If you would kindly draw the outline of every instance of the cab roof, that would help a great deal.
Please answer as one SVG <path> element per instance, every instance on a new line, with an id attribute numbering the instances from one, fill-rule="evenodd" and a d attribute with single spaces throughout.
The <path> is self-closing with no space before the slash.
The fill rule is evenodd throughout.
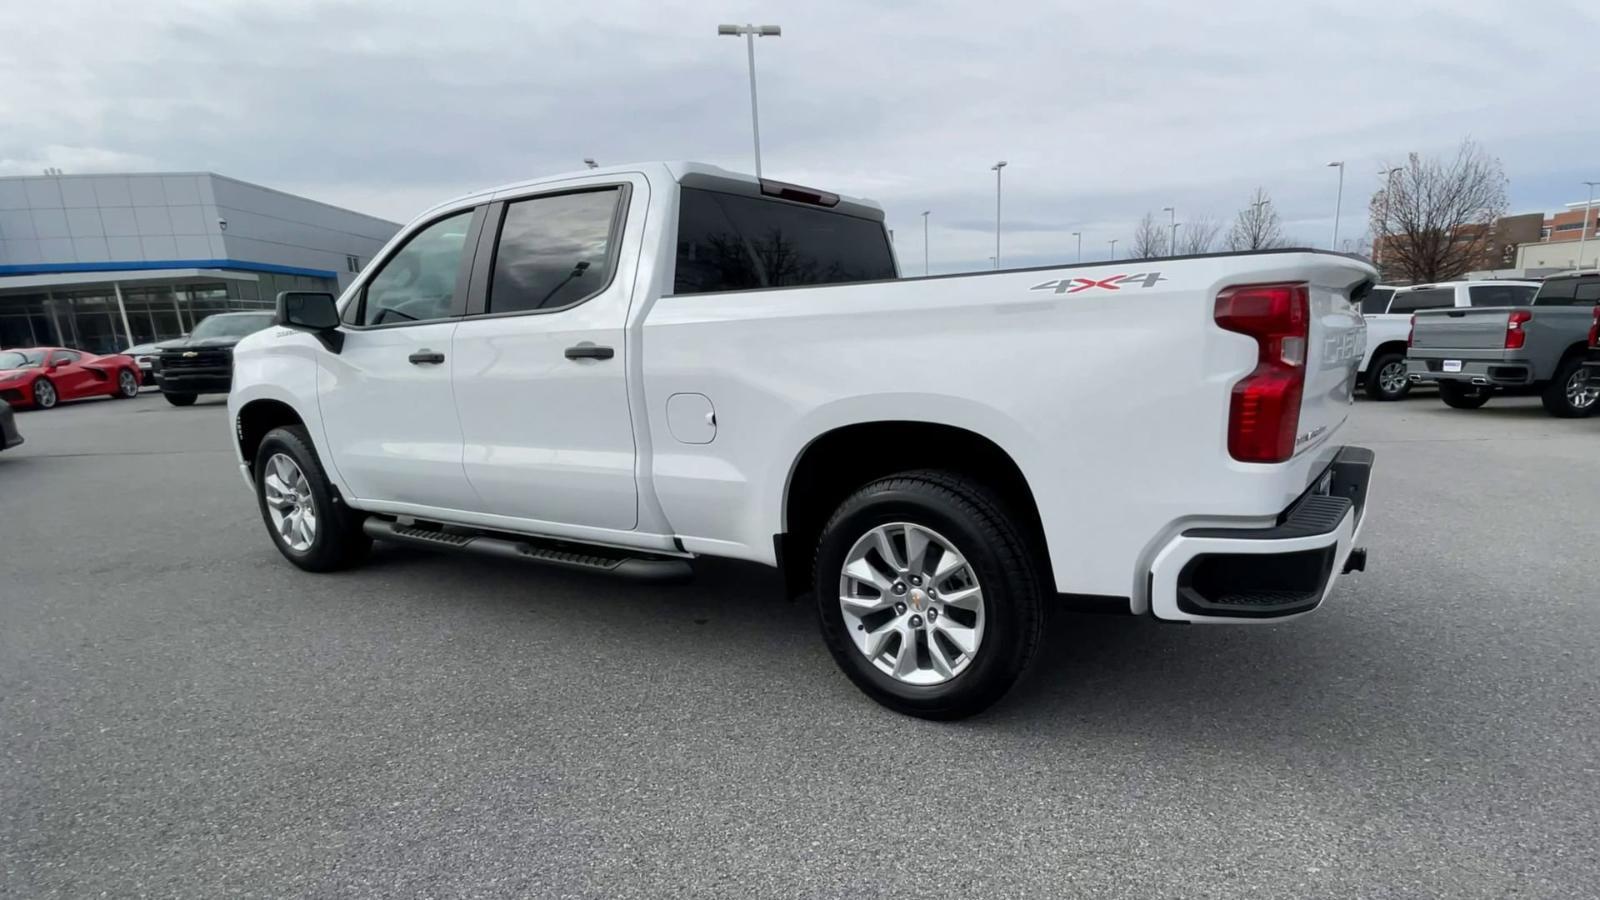
<path id="1" fill-rule="evenodd" d="M 869 199 L 843 195 L 766 178 L 758 179 L 753 175 L 694 161 L 657 161 L 614 165 L 573 171 L 505 184 L 467 194 L 436 205 L 423 212 L 418 218 L 429 216 L 443 209 L 484 201 L 501 192 L 529 190 L 543 186 L 610 176 L 637 174 L 671 180 L 685 186 L 704 188 L 830 208 L 843 213 L 882 222 L 885 216 L 881 205 Z"/>

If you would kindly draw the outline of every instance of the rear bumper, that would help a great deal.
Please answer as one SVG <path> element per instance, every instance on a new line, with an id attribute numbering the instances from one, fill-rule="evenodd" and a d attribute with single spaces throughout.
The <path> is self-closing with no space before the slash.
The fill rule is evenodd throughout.
<path id="1" fill-rule="evenodd" d="M 1151 611 L 1159 620 L 1223 623 L 1260 623 L 1301 615 L 1319 607 L 1348 563 L 1364 563 L 1364 552 L 1352 556 L 1363 521 L 1374 454 L 1366 448 L 1344 446 L 1314 486 L 1280 514 L 1275 525 L 1264 528 L 1193 528 L 1174 537 L 1155 557 L 1150 570 Z"/>
<path id="2" fill-rule="evenodd" d="M 1407 377 L 1412 383 L 1433 384 L 1447 381 L 1470 385 L 1516 387 L 1526 386 L 1535 382 L 1534 368 L 1528 361 L 1513 359 L 1461 359 L 1448 356 L 1449 361 L 1460 362 L 1460 371 L 1444 372 L 1446 357 L 1420 358 L 1412 356 L 1407 359 Z"/>

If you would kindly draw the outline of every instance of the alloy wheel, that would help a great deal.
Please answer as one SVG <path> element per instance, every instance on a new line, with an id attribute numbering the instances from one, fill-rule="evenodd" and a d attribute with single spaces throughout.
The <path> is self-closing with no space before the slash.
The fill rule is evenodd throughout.
<path id="1" fill-rule="evenodd" d="M 903 683 L 920 686 L 940 685 L 958 676 L 972 664 L 983 639 L 985 619 L 983 592 L 970 562 L 953 543 L 931 529 L 912 523 L 897 522 L 874 527 L 859 538 L 847 554 L 840 575 L 840 605 L 845 627 L 859 651 L 879 670 Z"/>
<path id="2" fill-rule="evenodd" d="M 1565 393 L 1569 404 L 1575 409 L 1581 410 L 1590 408 L 1600 397 L 1600 383 L 1592 382 L 1586 369 L 1580 368 L 1570 376 L 1565 387 Z"/>
<path id="3" fill-rule="evenodd" d="M 34 384 L 34 401 L 36 406 L 43 409 L 53 408 L 57 404 L 58 396 L 52 383 L 46 380 L 40 380 Z"/>
<path id="4" fill-rule="evenodd" d="M 1396 361 L 1387 364 L 1380 369 L 1378 377 L 1380 389 L 1386 394 L 1396 394 L 1406 386 L 1407 380 L 1406 368 L 1403 362 Z"/>
<path id="5" fill-rule="evenodd" d="M 309 482 L 296 462 L 288 454 L 276 453 L 269 458 L 265 467 L 262 483 L 267 512 L 275 532 L 286 547 L 297 552 L 304 552 L 310 549 L 316 537 L 317 517 Z"/>
<path id="6" fill-rule="evenodd" d="M 119 375 L 118 383 L 120 392 L 124 397 L 132 397 L 138 394 L 139 386 L 138 381 L 132 371 L 124 369 Z"/>

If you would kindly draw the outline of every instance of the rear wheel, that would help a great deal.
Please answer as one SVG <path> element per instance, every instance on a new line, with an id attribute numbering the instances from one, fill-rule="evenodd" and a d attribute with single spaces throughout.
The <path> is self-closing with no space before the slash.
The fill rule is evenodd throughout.
<path id="1" fill-rule="evenodd" d="M 326 572 L 349 567 L 364 559 L 372 543 L 361 527 L 363 515 L 345 506 L 326 476 L 303 426 L 273 428 L 258 446 L 253 471 L 259 507 L 265 524 L 278 550 L 291 562 L 307 571 Z"/>
<path id="2" fill-rule="evenodd" d="M 59 403 L 59 395 L 52 381 L 46 378 L 40 378 L 33 384 L 33 399 L 35 408 L 46 410 L 54 408 Z"/>
<path id="3" fill-rule="evenodd" d="M 814 576 L 819 618 L 824 640 L 839 666 L 858 687 L 881 704 L 905 714 L 932 719 L 955 719 L 978 713 L 999 699 L 1026 669 L 1036 651 L 1042 628 L 1041 590 L 1022 530 L 1010 519 L 999 499 L 978 483 L 950 473 L 918 470 L 881 479 L 857 491 L 838 508 L 819 539 Z"/>
<path id="4" fill-rule="evenodd" d="M 1486 386 L 1460 384 L 1456 382 L 1440 381 L 1439 386 L 1441 398 L 1446 405 L 1458 409 L 1476 409 L 1482 407 L 1491 397 L 1492 389 Z"/>
<path id="5" fill-rule="evenodd" d="M 1410 392 L 1410 385 L 1407 376 L 1405 356 L 1391 353 L 1380 356 L 1374 359 L 1369 367 L 1366 380 L 1365 389 L 1368 396 L 1381 401 L 1396 401 L 1404 398 Z"/>
<path id="6" fill-rule="evenodd" d="M 116 398 L 126 399 L 137 396 L 140 384 L 138 376 L 130 369 L 121 369 L 118 375 L 116 391 L 111 395 Z"/>
<path id="7" fill-rule="evenodd" d="M 197 395 L 190 393 L 180 393 L 162 392 L 165 398 L 172 406 L 184 407 L 193 405 L 197 399 Z"/>
<path id="8" fill-rule="evenodd" d="M 1543 406 L 1550 415 L 1563 418 L 1576 418 L 1587 417 L 1595 413 L 1600 399 L 1600 383 L 1590 378 L 1589 370 L 1579 356 L 1573 356 L 1563 361 L 1552 380 L 1545 386 L 1541 396 Z"/>

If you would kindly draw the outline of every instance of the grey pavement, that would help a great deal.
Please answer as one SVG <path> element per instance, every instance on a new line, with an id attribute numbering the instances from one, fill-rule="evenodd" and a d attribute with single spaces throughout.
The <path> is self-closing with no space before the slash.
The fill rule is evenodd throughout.
<path id="1" fill-rule="evenodd" d="M 1057 615 L 1034 673 L 989 714 L 953 725 L 902 718 L 866 700 L 833 668 L 806 605 L 783 601 L 771 571 L 726 563 L 703 564 L 695 584 L 663 590 L 487 560 L 380 549 L 366 568 L 329 577 L 303 574 L 274 552 L 234 466 L 220 397 L 178 410 L 151 395 L 18 414 L 28 444 L 0 454 L 0 895 L 22 897 L 1279 897 L 1579 897 L 1600 895 L 1600 467 L 1600 421 L 1553 421 L 1532 400 L 1498 399 L 1479 412 L 1450 411 L 1431 395 L 1396 404 L 1358 403 L 1346 438 L 1378 451 L 1365 574 L 1347 578 L 1324 610 L 1296 623 L 1257 628 L 1164 626 L 1143 619 Z"/>

